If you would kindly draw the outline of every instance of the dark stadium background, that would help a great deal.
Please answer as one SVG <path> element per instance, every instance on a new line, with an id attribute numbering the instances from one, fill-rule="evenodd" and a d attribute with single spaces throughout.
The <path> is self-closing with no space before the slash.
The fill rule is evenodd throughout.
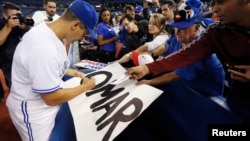
<path id="1" fill-rule="evenodd" d="M 94 6 L 95 6 L 97 12 L 104 6 L 109 8 L 112 12 L 122 12 L 123 7 L 128 4 L 134 5 L 135 6 L 139 4 L 142 5 L 143 1 L 144 0 L 84 0 L 90 3 Z M 31 16 L 35 10 L 43 10 L 43 0 L 0 0 L 0 2 L 1 6 L 4 2 L 12 2 L 20 6 L 23 14 L 27 16 Z M 64 8 L 68 6 L 73 0 L 57 0 L 57 13 L 60 14 L 64 11 Z M 210 3 L 213 0 L 201 0 L 204 2 Z M 2 13 L 2 7 L 0 7 L 0 12 Z M 153 9 L 153 5 L 148 4 L 150 5 Z M 1 16 L 3 15 L 1 13 L 0 18 L 3 17 Z M 178 2 L 178 0 L 174 0 L 174 1 Z M 163 0 L 159 0 L 160 2 Z"/>

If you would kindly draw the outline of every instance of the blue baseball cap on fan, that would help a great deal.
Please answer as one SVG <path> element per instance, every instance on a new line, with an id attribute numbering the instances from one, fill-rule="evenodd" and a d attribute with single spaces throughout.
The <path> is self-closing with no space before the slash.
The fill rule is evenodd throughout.
<path id="1" fill-rule="evenodd" d="M 98 18 L 97 17 L 96 11 L 92 5 L 84 1 L 80 0 L 75 0 L 69 5 L 69 9 L 79 18 L 86 27 L 89 33 L 92 37 L 96 38 L 96 34 L 94 30 L 95 25 L 96 26 Z"/>
<path id="2" fill-rule="evenodd" d="M 199 23 L 202 21 L 203 13 L 201 5 L 202 7 L 202 2 L 199 0 L 187 0 L 185 6 L 183 6 L 175 13 L 174 20 L 169 23 L 169 25 L 170 25 L 177 28 L 184 29 L 189 27 L 193 25 L 194 24 Z"/>
<path id="3" fill-rule="evenodd" d="M 143 9 L 144 8 L 140 5 L 138 5 L 136 6 L 134 11 L 136 12 L 134 13 L 140 13 Z"/>

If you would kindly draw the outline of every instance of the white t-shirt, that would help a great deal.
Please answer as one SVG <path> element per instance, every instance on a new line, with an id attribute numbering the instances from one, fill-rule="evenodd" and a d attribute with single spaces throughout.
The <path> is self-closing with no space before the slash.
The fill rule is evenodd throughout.
<path id="1" fill-rule="evenodd" d="M 148 49 L 149 52 L 153 50 L 160 45 L 164 44 L 166 41 L 167 40 L 169 39 L 168 35 L 164 34 L 160 34 L 156 36 L 152 41 L 144 43 L 147 45 Z"/>
<path id="2" fill-rule="evenodd" d="M 48 15 L 46 11 L 38 11 L 34 12 L 34 13 L 32 17 L 33 21 L 34 19 L 35 25 L 34 23 L 35 26 L 38 25 L 38 24 L 44 22 L 47 18 L 48 20 Z M 53 21 L 59 18 L 60 16 L 57 14 L 56 14 L 52 17 Z"/>
<path id="3" fill-rule="evenodd" d="M 16 123 L 20 123 L 20 121 L 24 121 L 24 115 L 29 118 L 29 121 L 24 123 L 32 123 L 30 129 L 34 135 L 39 135 L 39 138 L 45 139 L 50 135 L 42 137 L 45 129 L 48 135 L 53 128 L 55 117 L 59 109 L 59 106 L 48 106 L 41 97 L 40 95 L 52 92 L 60 89 L 63 82 L 62 79 L 66 70 L 69 66 L 69 62 L 64 44 L 63 43 L 45 23 L 43 23 L 29 30 L 23 37 L 16 49 L 14 56 L 12 68 L 12 84 L 10 93 L 7 99 L 7 103 L 6 104 L 9 110 L 12 115 L 11 117 L 12 119 L 19 132 L 22 132 L 22 139 L 26 140 L 25 133 L 29 131 L 24 124 L 15 124 Z"/>

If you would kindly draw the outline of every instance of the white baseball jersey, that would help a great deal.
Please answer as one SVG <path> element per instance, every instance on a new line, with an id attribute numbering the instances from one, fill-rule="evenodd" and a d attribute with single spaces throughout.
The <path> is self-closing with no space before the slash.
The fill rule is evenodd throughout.
<path id="1" fill-rule="evenodd" d="M 57 113 L 59 109 L 59 106 L 48 106 L 43 100 L 40 95 L 52 92 L 57 90 L 61 88 L 61 84 L 63 83 L 62 78 L 66 70 L 69 66 L 69 62 L 64 44 L 61 40 L 59 40 L 52 30 L 44 23 L 42 23 L 35 27 L 34 27 L 24 35 L 22 40 L 18 45 L 15 52 L 13 61 L 12 70 L 12 84 L 10 93 L 7 99 L 7 106 L 9 110 L 11 118 L 20 135 L 21 135 L 22 140 L 27 140 L 44 141 L 48 139 L 52 130 L 54 126 L 54 121 Z"/>
<path id="2" fill-rule="evenodd" d="M 38 11 L 34 12 L 34 13 L 32 17 L 33 21 L 34 19 L 35 25 L 34 23 L 35 26 L 45 21 L 46 20 L 48 20 L 48 15 L 46 11 Z M 53 21 L 59 18 L 60 16 L 57 14 L 56 14 L 52 17 Z"/>

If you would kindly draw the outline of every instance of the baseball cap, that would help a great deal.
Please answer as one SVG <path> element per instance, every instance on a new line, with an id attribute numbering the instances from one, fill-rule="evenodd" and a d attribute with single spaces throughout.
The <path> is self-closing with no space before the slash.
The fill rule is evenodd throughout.
<path id="1" fill-rule="evenodd" d="M 135 66 L 138 66 L 139 64 L 138 59 L 139 53 L 137 53 L 137 52 L 133 50 L 132 52 L 131 50 L 131 58 Z"/>
<path id="2" fill-rule="evenodd" d="M 185 4 L 186 5 L 182 7 L 175 13 L 174 17 L 174 21 L 173 19 L 169 24 L 171 26 L 176 27 L 182 29 L 187 28 L 193 25 L 193 24 L 200 23 L 202 19 L 203 16 L 202 7 L 201 8 L 202 2 L 199 0 L 187 0 Z"/>
<path id="3" fill-rule="evenodd" d="M 138 57 L 138 61 L 139 65 L 143 65 L 154 62 L 154 60 L 151 55 L 147 54 L 140 54 Z"/>
<path id="4" fill-rule="evenodd" d="M 131 53 L 131 57 L 133 62 L 135 66 L 144 65 L 155 61 L 154 60 L 149 54 L 140 54 L 135 51 L 132 51 Z"/>
<path id="5" fill-rule="evenodd" d="M 69 8 L 82 22 L 86 27 L 89 33 L 92 37 L 96 38 L 96 34 L 94 30 L 95 25 L 96 27 L 97 20 L 97 16 L 96 11 L 92 5 L 84 1 L 80 0 L 74 0 L 69 6 Z"/>
<path id="6" fill-rule="evenodd" d="M 143 9 L 144 8 L 140 5 L 138 5 L 136 6 L 134 11 L 136 12 L 134 13 L 140 13 Z"/>

